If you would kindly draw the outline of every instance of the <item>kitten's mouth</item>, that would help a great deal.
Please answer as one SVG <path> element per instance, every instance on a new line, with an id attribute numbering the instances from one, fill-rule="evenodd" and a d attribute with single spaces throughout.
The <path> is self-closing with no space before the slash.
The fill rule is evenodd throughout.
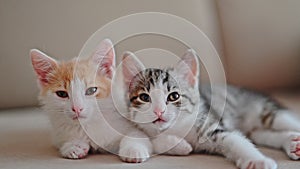
<path id="1" fill-rule="evenodd" d="M 84 116 L 73 116 L 72 119 L 75 120 L 87 118 Z"/>
<path id="2" fill-rule="evenodd" d="M 161 123 L 165 122 L 167 121 L 161 118 L 158 118 L 151 123 L 158 123 L 156 122 Z"/>

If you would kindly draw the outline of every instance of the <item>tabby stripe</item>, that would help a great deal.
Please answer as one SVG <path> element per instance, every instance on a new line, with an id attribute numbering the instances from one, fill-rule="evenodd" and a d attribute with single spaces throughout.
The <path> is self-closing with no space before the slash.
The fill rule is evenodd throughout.
<path id="1" fill-rule="evenodd" d="M 217 129 L 213 131 L 208 134 L 208 135 L 212 136 L 223 132 L 226 130 L 221 129 Z"/>
<path id="2" fill-rule="evenodd" d="M 149 92 L 150 90 L 150 84 L 147 83 L 145 87 L 146 87 L 147 90 L 145 91 Z"/>
<path id="3" fill-rule="evenodd" d="M 149 77 L 152 77 L 152 69 L 149 69 Z"/>
<path id="4" fill-rule="evenodd" d="M 224 130 L 222 129 L 218 129 L 214 130 L 214 131 L 210 133 L 210 137 L 211 136 L 213 141 L 216 142 L 218 138 L 218 135 L 227 131 Z M 223 141 L 226 136 L 227 135 L 225 135 L 224 134 L 221 138 Z"/>
<path id="5" fill-rule="evenodd" d="M 130 98 L 130 102 L 132 102 L 136 100 L 137 100 L 138 96 L 134 96 Z"/>
<path id="6" fill-rule="evenodd" d="M 171 85 L 167 84 L 167 91 L 170 92 L 170 86 Z"/>
<path id="7" fill-rule="evenodd" d="M 191 105 L 195 106 L 195 104 L 196 103 L 192 102 L 192 99 L 186 95 L 184 94 L 181 95 L 181 96 L 187 99 L 191 104 Z"/>
<path id="8" fill-rule="evenodd" d="M 151 77 L 149 81 L 152 85 L 153 87 L 154 85 L 154 81 Z"/>
<path id="9" fill-rule="evenodd" d="M 181 101 L 179 101 L 171 103 L 177 107 L 180 107 L 181 105 Z"/>
<path id="10" fill-rule="evenodd" d="M 274 111 L 270 111 L 265 114 L 262 114 L 261 117 L 261 121 L 264 126 L 265 127 L 270 128 L 272 126 L 275 116 L 275 115 Z"/>
<path id="11" fill-rule="evenodd" d="M 165 73 L 166 76 L 165 77 L 162 82 L 164 83 L 162 84 L 164 84 L 169 81 L 169 74 L 167 73 Z"/>

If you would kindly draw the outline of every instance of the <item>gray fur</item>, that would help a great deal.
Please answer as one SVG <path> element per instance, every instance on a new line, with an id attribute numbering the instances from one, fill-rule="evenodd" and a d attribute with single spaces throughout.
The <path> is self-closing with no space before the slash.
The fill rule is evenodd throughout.
<path id="1" fill-rule="evenodd" d="M 289 111 L 270 97 L 254 91 L 229 85 L 215 85 L 214 91 L 211 91 L 211 86 L 207 84 L 198 85 L 199 77 L 196 76 L 197 81 L 193 86 L 190 82 L 185 73 L 183 76 L 182 69 L 175 66 L 174 68 L 164 69 L 147 69 L 134 76 L 129 86 L 128 94 L 131 101 L 129 104 L 129 111 L 135 115 L 130 117 L 135 118 L 137 109 L 139 109 L 142 103 L 135 102 L 133 98 L 137 98 L 139 93 L 144 91 L 149 92 L 155 88 L 169 93 L 174 90 L 179 91 L 181 96 L 175 107 L 177 112 L 181 112 L 187 114 L 197 114 L 196 120 L 191 129 L 184 138 L 192 147 L 194 153 L 204 152 L 221 154 L 234 161 L 240 168 L 246 168 L 253 164 L 259 166 L 261 161 L 271 168 L 276 168 L 276 163 L 270 159 L 261 154 L 245 136 L 251 138 L 253 142 L 277 148 L 274 144 L 265 144 L 257 137 L 257 131 L 280 132 L 284 130 L 300 131 L 300 125 L 295 126 L 283 125 L 285 122 L 279 119 L 278 115 L 287 114 L 289 115 Z M 161 130 L 154 124 L 146 124 L 134 123 L 141 129 L 145 131 L 150 137 L 154 137 L 165 130 Z M 237 152 L 232 148 L 232 144 L 239 144 L 241 152 Z M 228 95 L 224 95 L 222 91 L 225 86 Z M 223 110 L 221 104 L 223 102 L 227 102 Z M 297 124 L 297 121 L 293 120 L 292 125 Z M 243 154 L 248 151 L 252 155 Z M 276 119 L 278 124 L 273 124 Z M 212 104 L 212 96 L 215 96 Z M 167 106 L 171 103 L 166 102 Z M 253 132 L 256 136 L 252 137 Z M 154 112 L 146 112 L 152 114 Z M 172 134 L 177 134 L 176 131 Z M 184 119 L 177 119 L 180 121 Z"/>

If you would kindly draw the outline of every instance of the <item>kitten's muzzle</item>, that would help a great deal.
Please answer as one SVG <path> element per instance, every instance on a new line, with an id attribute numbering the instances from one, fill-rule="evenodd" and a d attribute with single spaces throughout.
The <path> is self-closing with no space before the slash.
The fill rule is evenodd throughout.
<path id="1" fill-rule="evenodd" d="M 158 122 L 162 123 L 167 121 L 161 118 L 157 118 L 157 119 L 152 122 L 152 123 L 156 123 Z"/>
<path id="2" fill-rule="evenodd" d="M 154 112 L 157 116 L 158 118 L 151 123 L 162 122 L 166 122 L 166 120 L 162 117 L 165 112 L 165 110 L 161 111 L 160 109 L 156 109 L 155 111 L 154 109 Z"/>
<path id="3" fill-rule="evenodd" d="M 154 112 L 160 119 L 165 112 L 165 110 L 157 109 L 155 109 Z"/>
<path id="4" fill-rule="evenodd" d="M 73 112 L 75 113 L 73 117 L 71 118 L 74 120 L 81 118 L 87 118 L 85 116 L 81 115 L 81 113 L 83 110 L 83 108 L 81 107 L 73 106 L 72 109 Z"/>

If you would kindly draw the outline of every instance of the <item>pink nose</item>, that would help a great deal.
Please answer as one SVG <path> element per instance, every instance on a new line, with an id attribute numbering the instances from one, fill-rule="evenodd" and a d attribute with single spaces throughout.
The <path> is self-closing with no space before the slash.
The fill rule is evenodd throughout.
<path id="1" fill-rule="evenodd" d="M 74 107 L 76 106 L 72 107 L 72 111 L 76 113 L 78 115 L 82 112 L 83 108 L 81 107 Z"/>
<path id="2" fill-rule="evenodd" d="M 164 111 L 160 109 L 155 109 L 154 112 L 158 117 L 161 117 L 163 115 Z"/>

